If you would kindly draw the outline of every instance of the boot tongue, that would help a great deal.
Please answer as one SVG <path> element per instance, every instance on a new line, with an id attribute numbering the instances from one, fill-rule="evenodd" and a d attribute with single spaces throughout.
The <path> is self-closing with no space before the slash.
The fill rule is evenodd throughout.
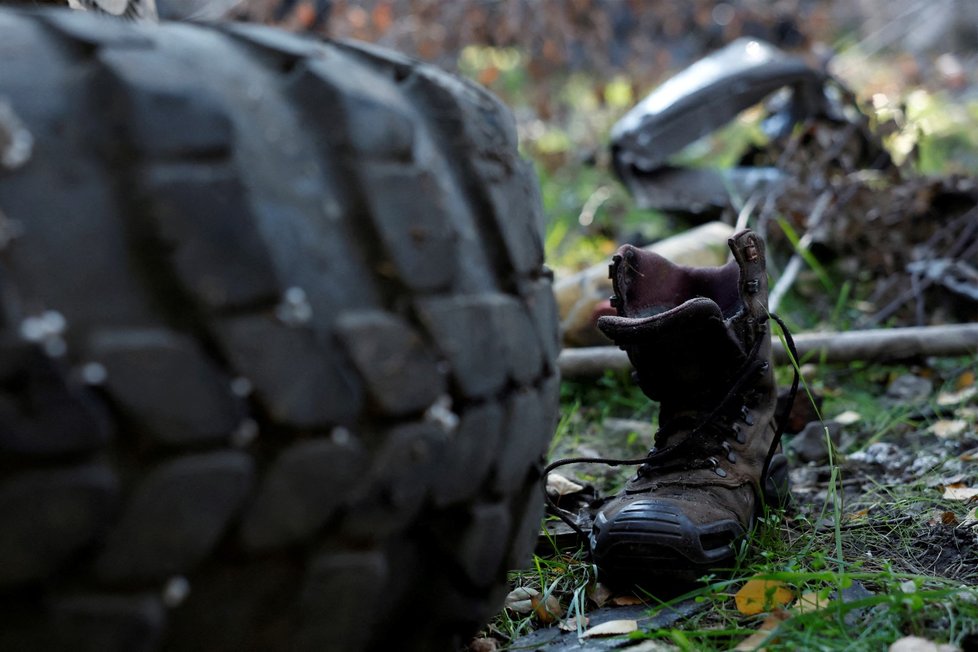
<path id="1" fill-rule="evenodd" d="M 726 326 L 720 307 L 710 299 L 697 297 L 662 313 L 644 317 L 603 316 L 599 320 L 598 327 L 627 353 L 638 377 L 639 386 L 648 397 L 662 403 L 663 412 L 670 413 L 712 409 L 722 398 L 731 381 L 746 360 L 746 353 L 737 339 Z"/>

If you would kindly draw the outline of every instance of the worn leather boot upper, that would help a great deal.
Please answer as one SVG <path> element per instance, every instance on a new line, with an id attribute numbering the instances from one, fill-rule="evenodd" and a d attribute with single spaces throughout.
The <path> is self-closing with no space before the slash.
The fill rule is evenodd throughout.
<path id="1" fill-rule="evenodd" d="M 626 245 L 620 249 L 611 268 L 618 316 L 601 317 L 598 327 L 628 353 L 643 393 L 661 403 L 658 434 L 648 458 L 622 492 L 602 508 L 595 519 L 590 538 L 595 561 L 607 578 L 629 581 L 673 577 L 692 579 L 733 559 L 732 542 L 747 530 L 760 502 L 776 445 L 774 418 L 776 390 L 771 360 L 764 244 L 751 230 L 736 233 L 728 242 L 735 260 L 719 268 L 680 267 L 653 253 Z"/>

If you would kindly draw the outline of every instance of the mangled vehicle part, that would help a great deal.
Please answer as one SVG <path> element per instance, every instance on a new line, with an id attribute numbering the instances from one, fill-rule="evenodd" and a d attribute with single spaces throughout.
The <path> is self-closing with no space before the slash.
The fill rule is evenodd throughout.
<path id="1" fill-rule="evenodd" d="M 826 72 L 759 40 L 742 38 L 695 63 L 664 83 L 624 116 L 611 130 L 614 169 L 640 207 L 694 214 L 716 213 L 729 205 L 731 196 L 747 197 L 757 191 L 775 190 L 784 184 L 786 173 L 776 165 L 743 165 L 729 169 L 680 167 L 670 164 L 672 158 L 689 145 L 729 123 L 744 111 L 770 98 L 768 115 L 762 126 L 767 136 L 773 140 L 786 138 L 797 123 L 813 118 L 862 127 L 865 120 L 851 100 L 851 94 Z"/>

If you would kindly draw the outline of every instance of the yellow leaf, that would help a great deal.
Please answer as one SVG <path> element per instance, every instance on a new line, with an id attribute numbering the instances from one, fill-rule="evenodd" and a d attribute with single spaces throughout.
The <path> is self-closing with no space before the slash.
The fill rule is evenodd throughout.
<path id="1" fill-rule="evenodd" d="M 774 639 L 768 641 L 768 638 L 773 630 L 777 628 L 780 623 L 788 619 L 790 614 L 782 610 L 778 609 L 766 617 L 756 632 L 739 643 L 734 649 L 737 652 L 752 652 L 761 648 L 758 647 L 767 642 L 774 643 Z"/>
<path id="2" fill-rule="evenodd" d="M 844 520 L 849 521 L 858 521 L 866 519 L 868 517 L 870 510 L 867 508 L 850 513 L 844 515 Z"/>
<path id="3" fill-rule="evenodd" d="M 735 601 L 738 611 L 745 615 L 753 615 L 764 612 L 770 611 L 774 608 L 789 604 L 794 598 L 794 593 L 780 581 L 754 578 L 748 581 L 735 595 Z"/>
<path id="4" fill-rule="evenodd" d="M 973 371 L 968 370 L 959 375 L 955 383 L 956 389 L 961 390 L 975 385 L 976 377 Z"/>

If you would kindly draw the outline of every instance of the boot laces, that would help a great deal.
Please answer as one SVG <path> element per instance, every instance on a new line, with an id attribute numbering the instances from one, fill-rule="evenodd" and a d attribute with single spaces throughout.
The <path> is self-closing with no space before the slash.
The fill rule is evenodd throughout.
<path id="1" fill-rule="evenodd" d="M 757 337 L 745 362 L 735 376 L 736 380 L 714 409 L 689 430 L 689 435 L 674 444 L 661 449 L 653 448 L 646 457 L 630 459 L 591 457 L 577 457 L 558 460 L 548 465 L 542 475 L 545 501 L 548 507 L 581 538 L 587 550 L 589 546 L 588 536 L 576 521 L 573 514 L 559 507 L 546 490 L 548 474 L 560 467 L 576 463 L 592 463 L 613 466 L 639 466 L 638 475 L 645 477 L 677 470 L 714 468 L 722 478 L 726 473 L 720 469 L 718 455 L 728 457 L 732 454 L 727 438 L 739 435 L 739 426 L 731 422 L 731 407 L 735 405 L 745 421 L 749 416 L 747 406 L 740 401 L 760 374 L 767 370 L 769 362 L 755 360 L 766 333 L 761 331 Z M 766 455 L 760 480 L 762 486 L 768 476 L 771 462 L 780 443 L 798 389 L 800 378 L 797 362 L 798 358 L 796 347 L 788 327 L 777 314 L 768 313 L 778 324 L 784 335 L 793 370 L 793 378 L 784 407 L 777 417 L 775 433 Z M 668 436 L 677 432 L 662 428 L 655 436 L 655 442 L 666 440 Z"/>

